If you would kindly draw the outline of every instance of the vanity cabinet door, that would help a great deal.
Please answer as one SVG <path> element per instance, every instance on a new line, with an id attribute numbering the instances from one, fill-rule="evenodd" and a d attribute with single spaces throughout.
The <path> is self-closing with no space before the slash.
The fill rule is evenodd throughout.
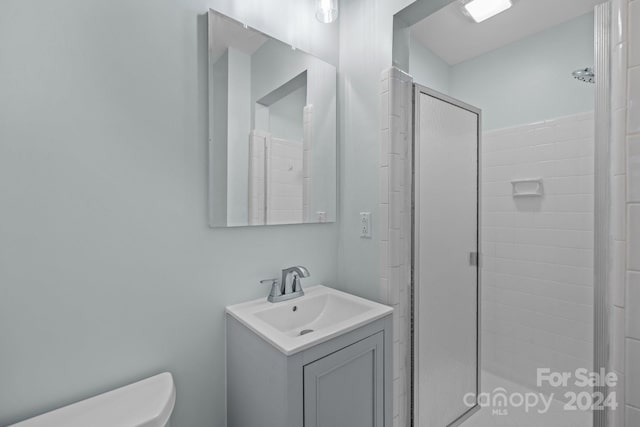
<path id="1" fill-rule="evenodd" d="M 314 362 L 304 366 L 304 427 L 384 427 L 384 336 L 382 331 Z"/>

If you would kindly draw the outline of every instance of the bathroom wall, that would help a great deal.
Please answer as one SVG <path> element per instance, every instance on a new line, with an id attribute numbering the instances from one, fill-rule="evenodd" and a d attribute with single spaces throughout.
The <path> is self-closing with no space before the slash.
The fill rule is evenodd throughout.
<path id="1" fill-rule="evenodd" d="M 640 425 L 640 337 L 640 107 L 640 0 L 613 0 L 612 73 L 612 143 L 611 246 L 612 268 L 610 272 L 611 318 L 611 367 L 621 375 L 622 380 L 617 390 L 619 404 L 625 403 L 623 411 L 618 410 L 612 416 L 611 427 Z"/>
<path id="2" fill-rule="evenodd" d="M 627 255 L 626 328 L 626 359 L 625 363 L 626 385 L 626 426 L 640 425 L 640 265 L 640 0 L 634 0 L 629 3 L 628 50 L 628 92 L 627 151 L 628 155 L 627 164 Z"/>
<path id="3" fill-rule="evenodd" d="M 589 13 L 572 20 L 452 67 L 450 95 L 483 109 L 483 125 L 485 130 L 502 128 L 520 124 L 525 124 L 582 112 L 594 111 L 593 86 L 587 85 L 572 78 L 571 71 L 593 65 L 594 15 Z"/>
<path id="4" fill-rule="evenodd" d="M 0 281 L 4 295 L 0 302 L 0 378 L 0 424 L 7 424 L 163 370 L 172 370 L 178 383 L 177 426 L 224 426 L 224 363 L 223 306 L 267 293 L 255 283 L 290 262 L 309 266 L 313 282 L 325 282 L 379 301 L 378 209 L 379 199 L 379 72 L 392 64 L 393 15 L 412 0 L 342 0 L 339 22 L 328 26 L 316 22 L 311 1 L 283 0 L 78 1 L 6 0 L 0 8 L 0 65 L 3 69 L 0 138 L 0 205 L 3 221 L 0 230 Z M 337 65 L 339 56 L 340 184 L 339 224 L 211 230 L 207 228 L 206 181 L 208 127 L 206 10 L 211 7 Z M 359 238 L 359 214 L 371 210 L 374 224 L 372 240 Z M 420 5 L 432 13 L 453 0 L 430 0 Z"/>
<path id="5" fill-rule="evenodd" d="M 308 266 L 312 276 L 304 282 L 342 286 L 336 281 L 338 225 L 332 224 L 210 230 L 207 225 L 208 64 L 206 11 L 211 7 L 338 64 L 338 24 L 325 26 L 314 20 L 313 3 L 295 0 L 110 0 L 4 0 L 0 7 L 0 182 L 0 425 L 5 425 L 164 370 L 174 372 L 178 395 L 174 425 L 182 427 L 225 426 L 224 306 L 268 294 L 257 281 L 278 274 L 281 268 L 297 263 Z"/>
<path id="6" fill-rule="evenodd" d="M 483 109 L 482 232 L 483 271 L 482 282 L 482 368 L 535 389 L 537 367 L 548 367 L 553 370 L 572 371 L 579 367 L 591 368 L 593 341 L 593 131 L 594 87 L 574 80 L 570 74 L 574 69 L 593 65 L 593 12 L 468 61 L 450 67 L 447 82 L 445 62 L 410 38 L 409 70 L 417 83 L 430 86 Z M 545 195 L 538 199 L 513 199 L 511 179 L 543 178 Z"/>
<path id="7" fill-rule="evenodd" d="M 229 56 L 227 51 L 211 66 L 213 76 L 210 83 L 212 85 L 211 92 L 213 93 L 212 102 L 210 106 L 212 133 L 210 136 L 214 141 L 226 141 L 228 132 L 228 110 L 229 88 L 228 82 L 229 66 Z M 227 173 L 228 169 L 227 164 L 228 144 L 215 144 L 211 147 L 213 160 L 212 185 L 214 194 L 218 194 L 221 200 L 211 204 L 212 216 L 217 219 L 223 224 L 227 224 L 227 218 L 228 214 L 227 205 L 228 180 Z"/>
<path id="8" fill-rule="evenodd" d="M 278 137 L 302 143 L 304 137 L 303 124 L 303 109 L 307 104 L 306 99 L 307 95 L 306 91 L 306 87 L 302 87 L 280 99 L 270 106 L 269 110 L 270 116 L 270 128 L 273 134 Z"/>
<path id="9" fill-rule="evenodd" d="M 340 127 L 340 219 L 339 274 L 340 280 L 348 290 L 359 295 L 380 300 L 379 282 L 380 254 L 379 249 L 380 227 L 379 202 L 380 198 L 379 169 L 380 164 L 379 133 L 381 106 L 379 98 L 380 73 L 392 65 L 393 27 L 393 15 L 414 2 L 410 0 L 347 0 L 340 3 L 340 56 L 339 83 L 340 103 L 339 107 Z M 360 212 L 372 212 L 372 239 L 364 239 L 359 236 Z M 419 2 L 425 14 L 435 12 L 453 0 L 430 0 Z"/>
<path id="10" fill-rule="evenodd" d="M 251 128 L 251 87 L 246 83 L 251 81 L 251 56 L 237 49 L 230 47 L 227 52 L 229 71 L 228 69 L 227 134 L 227 138 L 220 141 L 226 141 L 227 151 L 227 221 L 228 225 L 239 225 L 246 224 L 249 215 L 247 201 L 249 196 L 248 191 L 248 182 L 249 176 L 247 159 L 249 154 L 249 136 L 247 130 Z"/>
<path id="11" fill-rule="evenodd" d="M 408 0 L 395 2 L 391 0 L 347 0 L 340 3 L 340 47 L 339 90 L 340 96 L 339 114 L 340 150 L 340 207 L 339 276 L 348 290 L 358 295 L 381 301 L 382 296 L 379 290 L 379 254 L 378 241 L 380 237 L 378 202 L 379 198 L 379 137 L 378 130 L 381 111 L 378 97 L 380 72 L 391 65 L 393 13 L 412 2 Z M 372 239 L 364 239 L 359 236 L 360 212 L 372 212 Z"/>
<path id="12" fill-rule="evenodd" d="M 378 228 L 377 209 L 372 206 L 380 199 L 376 192 L 380 185 L 371 178 L 376 176 L 379 165 L 374 133 L 379 119 L 380 107 L 371 97 L 379 88 L 379 71 L 391 65 L 392 28 L 392 15 L 412 2 L 408 0 L 400 2 L 389 0 L 348 0 L 341 2 L 341 63 L 340 90 L 341 94 L 340 115 L 342 120 L 340 132 L 343 143 L 340 149 L 341 166 L 340 247 L 339 275 L 347 288 L 355 293 L 376 298 L 381 297 L 375 285 L 377 271 L 363 271 L 361 265 L 375 266 L 379 262 L 377 242 L 358 238 L 359 211 L 372 209 L 374 221 L 374 241 Z M 634 11 L 638 10 L 638 0 L 614 0 L 622 11 L 622 33 L 627 41 L 620 57 L 627 70 L 627 43 L 633 53 L 640 48 L 629 41 L 640 26 L 638 13 L 627 15 L 628 5 L 635 6 Z M 630 130 L 629 144 L 626 143 L 627 124 L 625 108 L 622 140 L 625 169 L 635 156 L 629 154 L 637 152 L 634 136 L 638 132 Z M 627 426 L 640 425 L 640 411 L 631 406 L 627 406 Z M 640 96 L 628 97 L 626 89 L 627 74 L 624 73 L 624 87 L 618 97 L 624 107 Z M 625 251 L 628 241 L 640 241 L 636 233 L 626 233 L 626 211 L 622 215 Z M 419 4 L 426 8 L 430 8 L 432 12 L 447 4 L 449 0 L 435 0 Z M 627 289 L 635 286 L 633 270 L 629 270 L 627 276 Z M 637 65 L 630 65 L 631 81 L 638 81 Z M 640 392 L 640 386 L 627 386 L 630 391 Z M 627 259 L 640 259 L 629 251 Z M 634 33 L 628 33 L 627 22 Z M 629 313 L 630 323 L 636 317 Z M 625 192 L 628 185 L 625 175 Z M 633 87 L 640 87 L 640 82 Z"/>
<path id="13" fill-rule="evenodd" d="M 571 372 L 578 368 L 592 369 L 593 363 L 593 287 L 594 119 L 592 112 L 483 133 L 482 151 L 482 246 L 483 260 L 482 283 L 482 368 L 535 389 L 537 368 L 544 367 L 556 372 Z M 513 198 L 512 180 L 542 178 L 544 196 Z M 559 389 L 545 390 L 560 396 Z"/>
<path id="14" fill-rule="evenodd" d="M 380 253 L 380 292 L 383 301 L 393 307 L 393 363 L 394 425 L 406 426 L 410 420 L 411 371 L 411 260 L 412 227 L 411 214 L 412 168 L 408 166 L 411 162 L 411 140 L 413 125 L 412 109 L 410 100 L 413 94 L 413 82 L 410 76 L 397 68 L 393 67 L 382 72 L 380 80 L 380 102 L 381 106 L 380 125 L 380 221 L 379 249 Z"/>
<path id="15" fill-rule="evenodd" d="M 588 13 L 552 28 L 464 62 L 450 66 L 413 37 L 409 37 L 408 71 L 417 83 L 445 93 L 483 109 L 483 124 L 485 129 L 495 129 L 534 122 L 576 113 L 594 111 L 593 87 L 572 79 L 571 71 L 593 65 L 594 60 L 593 49 L 593 13 Z M 527 99 L 528 103 L 519 103 L 520 99 Z"/>
<path id="16" fill-rule="evenodd" d="M 371 97 L 379 88 L 379 71 L 391 66 L 392 28 L 392 15 L 409 4 L 410 0 L 400 2 L 392 0 L 348 0 L 341 2 L 340 90 L 341 96 L 340 110 L 341 124 L 340 134 L 343 142 L 340 149 L 341 166 L 340 247 L 339 273 L 341 280 L 349 290 L 362 295 L 380 299 L 376 277 L 377 271 L 363 271 L 362 265 L 375 266 L 378 262 L 378 251 L 375 233 L 378 229 L 377 209 L 373 207 L 380 199 L 376 192 L 380 185 L 373 180 L 379 166 L 374 134 L 379 120 L 380 107 Z M 638 0 L 614 0 L 622 11 L 621 15 L 622 33 L 626 42 L 619 57 L 627 70 L 627 44 L 635 59 L 640 47 L 630 41 L 640 26 L 640 18 L 638 14 Z M 627 141 L 627 111 L 625 108 L 621 140 L 624 141 L 622 158 L 626 168 L 634 161 L 637 131 L 629 129 L 630 137 Z M 374 242 L 359 238 L 357 231 L 359 218 L 358 213 L 363 210 L 372 210 L 374 221 Z M 627 242 L 635 242 L 640 240 L 637 232 L 626 234 L 627 213 L 623 211 L 621 226 L 626 240 L 624 253 L 628 253 L 627 260 L 640 258 L 626 248 Z M 627 426 L 640 425 L 640 410 L 632 406 L 627 406 Z M 627 106 L 640 95 L 627 96 L 627 72 L 624 76 L 624 87 L 618 96 L 623 106 Z M 419 4 L 432 12 L 447 4 L 450 0 L 435 0 Z M 640 81 L 637 65 L 629 61 L 630 82 Z M 627 273 L 627 294 L 636 285 L 633 279 L 635 271 L 630 269 Z M 627 385 L 627 391 L 640 392 L 640 386 Z M 626 300 L 629 307 L 640 307 L 640 302 L 631 304 L 628 296 Z M 627 14 L 628 5 L 634 6 L 634 14 Z M 637 316 L 630 314 L 628 322 L 632 323 Z M 630 184 L 625 175 L 625 191 Z M 633 83 L 634 88 L 640 87 L 640 83 Z"/>
<path id="17" fill-rule="evenodd" d="M 625 335 L 625 284 L 627 276 L 626 219 L 627 208 L 626 204 L 627 142 L 627 47 L 629 43 L 627 32 L 628 8 L 629 0 L 612 0 L 611 55 L 611 122 L 610 191 L 610 203 L 609 270 L 608 274 L 609 296 L 609 369 L 618 375 L 618 383 L 614 390 L 617 395 L 617 401 L 620 406 L 608 413 L 610 427 L 625 427 Z M 629 414 L 633 414 L 633 409 L 629 409 Z"/>
<path id="18" fill-rule="evenodd" d="M 409 67 L 408 72 L 418 84 L 422 85 L 446 94 L 450 93 L 451 89 L 452 69 L 448 64 L 438 56 L 414 38 L 410 37 L 409 42 Z"/>
<path id="19" fill-rule="evenodd" d="M 340 102 L 339 106 L 340 128 L 340 224 L 339 268 L 338 277 L 347 290 L 353 293 L 397 306 L 391 281 L 385 286 L 381 286 L 381 277 L 389 261 L 387 252 L 381 250 L 388 228 L 389 215 L 385 216 L 384 204 L 387 190 L 380 173 L 380 167 L 389 153 L 385 152 L 384 141 L 380 131 L 380 125 L 389 119 L 389 96 L 386 104 L 380 100 L 380 75 L 383 70 L 388 70 L 392 63 L 393 27 L 393 15 L 410 4 L 411 0 L 348 0 L 340 2 L 340 54 L 339 85 Z M 406 354 L 396 351 L 394 371 L 394 419 L 398 426 L 407 426 L 399 422 L 408 407 L 407 395 L 405 390 L 408 378 L 400 379 L 401 358 L 406 358 Z M 359 236 L 360 212 L 372 212 L 372 239 L 364 239 Z M 451 0 L 431 0 L 421 3 L 425 13 L 432 13 L 449 3 Z M 403 338 L 404 332 L 397 322 L 394 339 L 398 344 Z M 394 350 L 402 350 L 402 346 L 396 345 Z"/>

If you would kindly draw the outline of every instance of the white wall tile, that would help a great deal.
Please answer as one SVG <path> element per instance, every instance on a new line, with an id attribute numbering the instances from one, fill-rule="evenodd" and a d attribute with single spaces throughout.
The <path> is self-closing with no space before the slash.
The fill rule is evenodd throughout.
<path id="1" fill-rule="evenodd" d="M 611 157 L 611 171 L 612 175 L 618 175 L 625 174 L 627 165 L 626 156 L 626 123 L 627 113 L 626 108 L 621 108 L 612 112 L 612 118 Z"/>
<path id="2" fill-rule="evenodd" d="M 620 372 L 615 372 L 618 378 L 617 384 L 609 389 L 609 393 L 615 393 L 616 398 L 617 408 L 608 410 L 608 427 L 625 427 L 625 419 L 624 378 L 624 374 Z"/>
<path id="3" fill-rule="evenodd" d="M 405 107 L 411 95 L 412 86 L 410 77 L 397 69 L 392 68 L 382 73 L 380 87 L 380 101 L 382 108 L 380 120 L 380 137 L 382 141 L 380 149 L 380 213 L 381 217 L 380 266 L 381 289 L 385 290 L 384 296 L 385 302 L 394 306 L 394 379 L 393 384 L 394 414 L 394 425 L 405 427 L 409 408 L 409 393 L 410 375 L 408 344 L 410 337 L 409 310 L 410 301 L 406 289 L 410 277 L 411 241 L 411 223 L 410 204 L 411 188 L 408 184 L 411 180 L 410 132 L 411 114 Z"/>
<path id="4" fill-rule="evenodd" d="M 625 426 L 627 427 L 631 427 L 640 426 L 640 409 L 632 408 L 634 407 L 627 406 L 625 411 L 626 415 L 626 422 Z M 637 3 L 639 2 L 636 0 L 636 4 Z"/>
<path id="5" fill-rule="evenodd" d="M 380 202 L 381 203 L 385 204 L 389 203 L 389 166 L 384 166 L 380 168 L 379 182 Z"/>
<path id="6" fill-rule="evenodd" d="M 483 287 L 482 304 L 483 364 L 497 374 L 535 387 L 535 367 L 545 365 L 557 370 L 573 370 L 577 365 L 591 367 L 593 306 L 593 170 L 593 113 L 588 113 L 484 133 L 483 140 L 489 146 L 483 151 L 482 242 L 483 254 L 482 275 Z M 545 196 L 541 198 L 515 200 L 512 195 L 511 179 L 543 177 Z M 621 308 L 617 316 L 618 331 L 617 340 L 624 342 L 624 313 Z M 624 264 L 619 269 L 621 278 L 620 293 L 624 294 Z M 623 355 L 616 355 L 620 369 L 624 370 Z M 624 190 L 624 175 L 620 181 Z"/>
<path id="7" fill-rule="evenodd" d="M 613 46 L 611 53 L 611 61 L 612 65 L 611 82 L 612 112 L 627 107 L 627 88 L 628 84 L 627 59 L 627 42 L 624 42 L 617 45 Z"/>
<path id="8" fill-rule="evenodd" d="M 640 66 L 640 2 L 632 2 L 629 6 L 629 19 L 631 23 L 629 26 L 629 67 Z"/>
<path id="9" fill-rule="evenodd" d="M 628 214 L 628 226 L 627 249 L 627 261 L 628 269 L 633 270 L 640 271 L 640 204 L 629 205 Z"/>
<path id="10" fill-rule="evenodd" d="M 611 304 L 618 307 L 625 307 L 625 292 L 626 270 L 626 241 L 614 241 L 612 245 L 610 272 L 609 278 L 610 282 L 610 286 Z"/>
<path id="11" fill-rule="evenodd" d="M 386 91 L 381 94 L 380 99 L 380 118 L 381 130 L 389 129 L 390 123 L 389 109 L 390 109 L 389 102 L 390 104 L 390 92 Z"/>
<path id="12" fill-rule="evenodd" d="M 640 408 L 640 341 L 630 339 L 626 339 L 626 360 L 625 381 L 626 387 L 625 398 L 627 404 Z"/>
<path id="13" fill-rule="evenodd" d="M 629 134 L 640 132 L 640 67 L 636 67 L 629 70 L 628 85 L 628 99 L 627 103 L 628 109 L 627 130 Z M 635 25 L 640 26 L 640 23 Z"/>
<path id="14" fill-rule="evenodd" d="M 389 260 L 388 262 L 389 254 L 389 241 L 380 241 L 379 250 L 380 277 L 382 279 L 389 279 Z"/>
<path id="15" fill-rule="evenodd" d="M 640 135 L 635 135 L 628 138 L 627 162 L 628 186 L 628 192 L 627 194 L 628 202 L 640 202 Z"/>
<path id="16" fill-rule="evenodd" d="M 381 204 L 379 208 L 379 222 L 378 226 L 379 230 L 379 240 L 384 241 L 389 241 L 389 204 Z"/>
<path id="17" fill-rule="evenodd" d="M 628 7 L 628 0 L 612 0 L 612 15 L 613 19 L 612 26 L 612 47 L 626 40 L 627 36 Z"/>
<path id="18" fill-rule="evenodd" d="M 628 73 L 627 66 L 627 48 L 628 42 L 624 42 L 612 47 L 611 53 L 611 108 L 613 112 L 627 107 L 627 102 Z"/>
<path id="19" fill-rule="evenodd" d="M 611 311 L 611 340 L 612 340 L 610 348 L 611 354 L 611 369 L 621 372 L 625 372 L 625 324 L 625 310 L 618 307 L 614 307 Z"/>
<path id="20" fill-rule="evenodd" d="M 625 315 L 626 315 L 626 336 L 635 339 L 640 340 L 640 272 L 633 272 L 631 271 L 627 273 L 626 283 L 627 307 Z M 637 361 L 640 365 L 640 360 Z"/>
<path id="21" fill-rule="evenodd" d="M 626 240 L 626 189 L 626 175 L 618 175 L 611 178 L 611 232 L 613 239 L 621 241 Z"/>
<path id="22" fill-rule="evenodd" d="M 625 197 L 626 225 L 614 220 L 620 215 L 613 215 L 612 227 L 617 235 L 624 234 L 627 242 L 626 259 L 628 270 L 640 269 L 640 205 L 628 203 L 638 200 L 640 190 L 638 180 L 638 139 L 630 135 L 640 131 L 640 1 L 635 0 L 625 5 L 624 1 L 619 4 L 614 0 L 614 40 L 619 36 L 628 39 L 627 60 L 621 59 L 613 63 L 613 77 L 620 75 L 621 69 L 616 70 L 616 67 L 628 67 L 627 83 L 628 87 L 626 103 L 627 112 L 626 127 L 628 147 L 624 152 L 627 158 L 619 150 L 618 142 L 623 121 L 616 115 L 621 112 L 615 112 L 612 119 L 613 130 L 612 163 L 612 173 L 620 173 L 622 168 L 621 162 L 626 163 L 627 190 Z M 636 407 L 626 406 L 626 426 L 640 426 L 640 353 L 640 340 L 626 339 L 626 402 L 637 406 Z M 640 328 L 638 324 L 639 320 L 640 302 L 638 298 L 638 273 L 628 271 L 627 279 L 625 307 L 626 323 L 626 335 L 637 337 Z M 625 22 L 629 31 L 626 35 L 624 30 Z M 617 199 L 618 204 L 614 209 L 622 209 Z M 619 101 L 614 94 L 613 102 Z M 621 256 L 617 252 L 616 257 Z"/>

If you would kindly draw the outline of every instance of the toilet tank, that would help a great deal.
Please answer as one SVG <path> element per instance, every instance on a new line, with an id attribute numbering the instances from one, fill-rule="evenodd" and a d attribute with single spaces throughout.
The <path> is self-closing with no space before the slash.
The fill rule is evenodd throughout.
<path id="1" fill-rule="evenodd" d="M 8 427 L 156 427 L 168 427 L 169 420 L 175 404 L 176 393 L 173 378 L 170 373 L 163 373 L 146 379 L 73 404 L 64 407 L 21 422 Z"/>

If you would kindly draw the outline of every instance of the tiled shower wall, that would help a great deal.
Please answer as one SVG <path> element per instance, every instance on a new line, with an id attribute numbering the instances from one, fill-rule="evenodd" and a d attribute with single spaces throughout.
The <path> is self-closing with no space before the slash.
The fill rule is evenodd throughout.
<path id="1" fill-rule="evenodd" d="M 611 365 L 620 375 L 621 380 L 617 392 L 622 411 L 611 411 L 610 427 L 631 427 L 640 426 L 640 74 L 640 0 L 612 0 L 613 7 L 612 68 L 612 176 L 611 219 L 612 243 L 611 252 L 612 268 L 610 272 L 611 331 Z M 389 220 L 390 210 L 399 213 L 405 201 L 396 194 L 394 202 L 389 185 L 394 163 L 390 162 L 394 154 L 390 147 L 393 133 L 389 131 L 394 108 L 391 85 L 399 83 L 389 77 L 395 73 L 396 80 L 409 81 L 408 77 L 392 69 L 382 74 L 381 121 L 388 124 L 382 127 L 381 144 L 380 224 L 381 242 L 381 284 L 383 295 L 389 295 L 389 302 L 402 291 L 407 292 L 404 282 L 394 279 L 389 280 L 389 269 L 406 261 L 390 260 L 389 239 L 391 228 Z M 406 366 L 407 354 L 402 353 L 397 332 L 395 345 L 396 363 L 394 370 L 394 397 L 395 425 L 399 425 L 401 408 L 406 408 L 408 400 L 404 394 L 404 387 L 400 387 L 400 365 Z M 407 136 L 396 131 L 398 142 Z M 399 327 L 405 327 L 407 309 Z M 399 301 L 395 305 L 397 313 L 402 305 Z M 396 320 L 401 319 L 400 314 L 396 314 Z"/>
<path id="2" fill-rule="evenodd" d="M 610 246 L 612 265 L 610 272 L 611 330 L 611 350 L 610 365 L 623 379 L 617 389 L 619 401 L 624 411 L 611 411 L 610 427 L 626 426 L 631 427 L 640 426 L 640 0 L 613 0 L 612 45 L 612 147 L 611 238 Z"/>
<path id="3" fill-rule="evenodd" d="M 302 142 L 273 138 L 268 132 L 253 130 L 250 135 L 249 151 L 250 155 L 249 174 L 249 224 L 253 225 L 270 224 L 291 224 L 303 222 L 304 184 L 303 156 L 310 152 L 304 150 Z"/>
<path id="4" fill-rule="evenodd" d="M 410 314 L 411 246 L 411 151 L 412 119 L 411 102 L 413 81 L 410 76 L 395 68 L 383 72 L 381 77 L 380 106 L 381 140 L 380 151 L 380 205 L 379 209 L 380 251 L 380 286 L 383 301 L 394 307 L 393 354 L 393 387 L 394 427 L 407 427 L 410 422 L 410 385 L 411 381 L 410 350 Z"/>
<path id="5" fill-rule="evenodd" d="M 491 281 L 483 283 L 484 308 L 491 307 L 492 313 L 485 313 L 483 337 L 485 351 L 483 363 L 498 373 L 525 382 L 531 382 L 531 377 L 519 373 L 533 370 L 533 380 L 538 366 L 570 371 L 579 366 L 591 367 L 593 295 L 592 281 L 593 201 L 593 114 L 584 114 L 486 134 L 484 160 L 485 252 L 485 271 Z M 381 293 L 386 302 L 394 306 L 394 425 L 408 426 L 410 370 L 409 342 L 410 338 L 410 290 L 411 222 L 410 211 L 411 155 L 410 144 L 412 121 L 411 113 L 412 78 L 393 67 L 381 75 L 381 122 L 380 219 Z M 545 178 L 545 203 L 538 200 L 512 201 L 510 179 L 533 177 Z M 524 355 L 523 349 L 531 350 L 534 343 L 544 344 Z M 517 366 L 515 359 L 525 360 L 525 366 Z"/>
<path id="6" fill-rule="evenodd" d="M 267 146 L 266 176 L 267 182 L 266 190 L 267 196 L 267 207 L 266 216 L 268 224 L 295 224 L 303 221 L 303 144 L 299 141 L 294 141 L 271 137 Z"/>
<path id="7" fill-rule="evenodd" d="M 640 0 L 634 0 L 629 3 L 628 41 L 628 93 L 627 106 L 628 110 L 627 131 L 627 200 L 627 260 L 626 317 L 626 427 L 640 426 Z"/>
<path id="8" fill-rule="evenodd" d="M 311 167 L 312 163 L 313 129 L 313 124 L 314 116 L 313 105 L 306 105 L 303 110 L 303 131 L 304 133 L 303 140 L 303 204 L 304 222 L 313 222 L 313 217 L 311 210 L 312 206 L 311 201 L 312 196 L 311 192 L 312 186 L 312 174 Z"/>
<path id="9" fill-rule="evenodd" d="M 250 157 L 249 171 L 249 225 L 261 225 L 265 223 L 265 149 L 267 145 L 267 140 L 271 136 L 266 132 L 254 130 L 250 132 L 249 159 Z"/>
<path id="10" fill-rule="evenodd" d="M 623 427 L 625 423 L 625 413 L 624 404 L 625 400 L 624 385 L 625 359 L 625 281 L 626 259 L 626 197 L 625 193 L 626 179 L 626 124 L 627 56 L 626 23 L 622 25 L 627 16 L 628 0 L 613 0 L 611 47 L 612 72 L 611 87 L 612 93 L 611 104 L 612 118 L 610 180 L 610 217 L 609 256 L 610 260 L 608 276 L 609 288 L 609 317 L 610 341 L 609 368 L 618 375 L 619 381 L 615 390 L 620 408 L 609 411 L 609 427 Z"/>
<path id="11" fill-rule="evenodd" d="M 562 372 L 572 372 L 580 366 L 590 370 L 593 365 L 593 289 L 594 119 L 593 112 L 484 133 L 482 144 L 482 321 L 482 367 L 502 377 L 535 388 L 537 368 L 543 367 Z M 543 183 L 543 196 L 514 197 L 511 180 L 540 178 Z M 559 394 L 557 389 L 546 391 Z"/>

